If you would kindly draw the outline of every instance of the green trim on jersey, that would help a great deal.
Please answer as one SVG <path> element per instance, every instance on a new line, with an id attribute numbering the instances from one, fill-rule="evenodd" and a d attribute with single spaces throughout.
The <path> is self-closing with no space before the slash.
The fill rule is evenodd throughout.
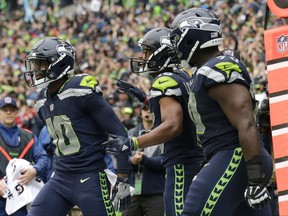
<path id="1" fill-rule="evenodd" d="M 84 76 L 79 85 L 82 86 L 87 87 L 91 87 L 93 89 L 96 87 L 94 86 L 99 84 L 98 83 L 97 79 L 93 76 L 89 75 L 90 76 Z"/>
<path id="2" fill-rule="evenodd" d="M 99 172 L 100 184 L 102 195 L 104 202 L 104 203 L 106 210 L 108 216 L 115 216 L 115 212 L 111 202 L 108 188 L 107 183 L 107 178 L 105 172 Z"/>
<path id="3" fill-rule="evenodd" d="M 241 147 L 239 147 L 234 150 L 234 153 L 229 164 L 227 168 L 217 183 L 214 187 L 208 199 L 205 204 L 203 209 L 201 213 L 201 216 L 208 216 L 212 214 L 213 209 L 217 203 L 218 200 L 227 185 L 232 178 L 240 164 L 242 156 L 242 152 Z"/>
<path id="4" fill-rule="evenodd" d="M 184 165 L 182 164 L 178 164 L 174 165 L 175 184 L 174 193 L 174 201 L 175 215 L 179 216 L 182 215 L 183 210 L 184 206 L 184 192 L 185 176 Z"/>
<path id="5" fill-rule="evenodd" d="M 152 87 L 158 89 L 163 92 L 168 88 L 174 87 L 178 85 L 178 84 L 174 79 L 169 76 L 162 76 L 158 78 L 153 82 Z"/>

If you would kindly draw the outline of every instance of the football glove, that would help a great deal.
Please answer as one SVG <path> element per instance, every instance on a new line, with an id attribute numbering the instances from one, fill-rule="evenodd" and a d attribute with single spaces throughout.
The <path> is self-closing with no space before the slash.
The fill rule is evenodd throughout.
<path id="1" fill-rule="evenodd" d="M 120 90 L 127 93 L 130 97 L 134 98 L 136 97 L 139 101 L 145 105 L 148 102 L 149 98 L 147 95 L 138 88 L 126 82 L 118 79 L 116 84 Z"/>
<path id="2" fill-rule="evenodd" d="M 110 139 L 102 144 L 106 151 L 108 153 L 112 155 L 117 155 L 122 152 L 131 151 L 138 149 L 139 146 L 138 141 L 136 137 L 128 138 L 111 134 L 108 135 L 113 139 Z"/>
<path id="3" fill-rule="evenodd" d="M 271 198 L 269 193 L 267 189 L 264 185 L 264 180 L 265 174 L 263 173 L 262 166 L 262 161 L 261 156 L 255 155 L 252 159 L 247 162 L 246 161 L 246 166 L 248 178 L 248 185 L 244 193 L 244 197 L 247 202 L 248 202 L 249 206 L 253 208 L 260 209 L 266 206 L 269 202 Z"/>
<path id="4" fill-rule="evenodd" d="M 123 179 L 118 178 L 115 186 L 113 187 L 111 195 L 112 204 L 116 212 L 125 210 L 130 204 L 131 200 L 130 189 L 130 185 L 127 178 L 123 180 Z"/>

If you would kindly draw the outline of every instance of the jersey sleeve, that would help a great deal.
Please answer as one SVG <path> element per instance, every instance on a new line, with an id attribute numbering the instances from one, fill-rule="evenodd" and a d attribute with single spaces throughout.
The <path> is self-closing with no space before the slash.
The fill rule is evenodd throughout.
<path id="1" fill-rule="evenodd" d="M 164 76 L 160 76 L 155 78 L 152 84 L 152 86 L 150 90 L 150 99 L 152 98 L 156 98 L 156 97 L 160 98 L 164 96 L 174 96 L 178 97 L 182 95 L 182 92 L 177 81 L 171 76 L 166 75 Z"/>
<path id="2" fill-rule="evenodd" d="M 90 96 L 85 97 L 85 101 L 84 105 L 86 112 L 90 113 L 91 116 L 98 125 L 108 134 L 112 134 L 125 137 L 128 137 L 127 132 L 124 127 L 124 126 L 106 100 L 100 95 L 96 93 L 88 95 Z M 122 152 L 116 156 L 117 162 L 117 173 L 128 174 L 131 167 L 130 168 L 129 157 L 129 152 Z M 92 87 L 90 88 L 96 88 L 94 87 L 96 86 Z"/>
<path id="3" fill-rule="evenodd" d="M 206 89 L 210 88 L 212 86 L 220 84 L 238 83 L 244 85 L 249 88 L 249 82 L 247 79 L 247 75 L 248 73 L 244 65 L 241 64 L 238 60 L 233 57 L 227 56 L 220 56 L 216 61 L 212 61 L 212 65 L 211 63 L 203 66 L 197 71 L 197 74 L 202 75 L 204 76 L 205 81 L 203 82 Z"/>

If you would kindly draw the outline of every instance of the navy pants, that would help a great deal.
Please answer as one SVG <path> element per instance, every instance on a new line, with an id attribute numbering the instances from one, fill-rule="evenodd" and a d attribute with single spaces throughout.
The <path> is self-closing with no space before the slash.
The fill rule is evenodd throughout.
<path id="1" fill-rule="evenodd" d="M 235 149 L 220 151 L 215 154 L 204 166 L 193 181 L 188 192 L 184 207 L 183 214 L 185 216 L 247 216 L 272 216 L 271 210 L 269 205 L 261 210 L 256 210 L 248 206 L 245 202 L 244 197 L 244 193 L 247 183 L 246 165 L 243 157 L 241 147 Z M 271 177 L 273 168 L 271 158 L 267 151 L 263 149 L 262 154 L 263 161 L 265 168 L 264 170 L 266 179 L 265 180 L 267 184 Z"/>
<path id="2" fill-rule="evenodd" d="M 132 196 L 131 201 L 131 203 L 128 208 L 124 210 L 122 215 L 125 216 L 164 216 L 164 210 L 163 195 L 161 194 L 157 194 L 155 195 L 136 195 Z"/>
<path id="3" fill-rule="evenodd" d="M 80 208 L 84 216 L 114 216 L 115 214 L 114 210 L 109 197 L 110 185 L 104 172 L 94 172 L 79 174 L 55 174 L 44 186 L 38 194 L 33 202 L 28 214 L 28 216 L 66 216 L 71 208 L 76 205 Z"/>
<path id="4" fill-rule="evenodd" d="M 166 216 L 178 216 L 182 215 L 184 204 L 185 199 L 192 181 L 194 177 L 199 171 L 201 167 L 203 160 L 197 160 L 190 164 L 177 164 L 166 167 L 166 178 L 164 196 L 164 204 Z"/>

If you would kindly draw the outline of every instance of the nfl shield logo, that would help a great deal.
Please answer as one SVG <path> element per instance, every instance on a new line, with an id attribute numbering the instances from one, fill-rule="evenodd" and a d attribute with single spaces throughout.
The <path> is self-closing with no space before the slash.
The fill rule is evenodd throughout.
<path id="1" fill-rule="evenodd" d="M 277 38 L 277 51 L 281 53 L 284 53 L 288 48 L 288 35 L 281 35 L 281 36 Z"/>
<path id="2" fill-rule="evenodd" d="M 54 104 L 50 104 L 50 111 L 53 111 L 54 109 Z"/>

